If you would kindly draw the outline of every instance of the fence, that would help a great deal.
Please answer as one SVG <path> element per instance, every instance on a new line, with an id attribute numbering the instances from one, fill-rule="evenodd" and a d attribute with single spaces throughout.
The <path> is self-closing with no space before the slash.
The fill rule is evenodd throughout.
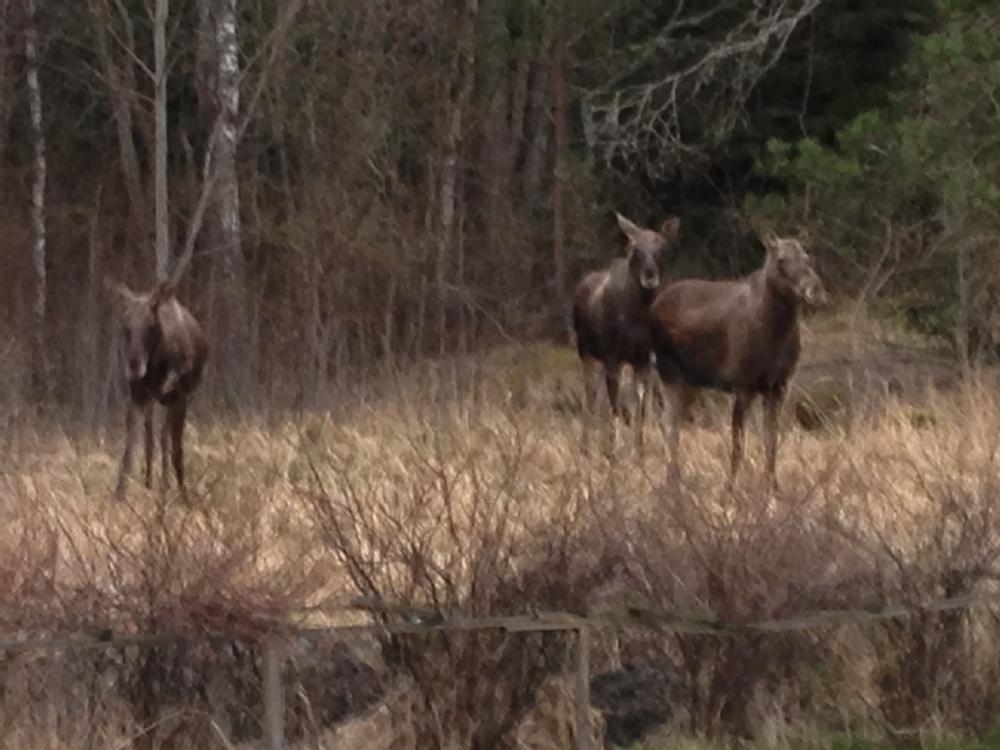
<path id="1" fill-rule="evenodd" d="M 378 638 L 490 632 L 513 638 L 552 633 L 574 644 L 565 650 L 565 682 L 570 685 L 574 750 L 595 750 L 591 719 L 591 642 L 593 630 L 645 627 L 659 632 L 694 633 L 714 637 L 729 637 L 748 632 L 777 633 L 909 617 L 918 614 L 961 610 L 1000 605 L 1000 594 L 949 597 L 912 605 L 892 604 L 803 613 L 783 619 L 748 622 L 724 622 L 633 606 L 583 617 L 562 612 L 506 617 L 448 618 L 429 611 L 371 601 L 357 601 L 354 607 L 374 611 L 391 622 L 286 631 L 251 640 L 158 636 L 119 636 L 103 632 L 36 640 L 13 638 L 0 641 L 3 669 L 0 720 L 7 731 L 5 746 L 16 747 L 10 727 L 19 726 L 16 706 L 30 707 L 43 730 L 25 731 L 24 747 L 59 747 L 59 736 L 83 737 L 73 729 L 71 712 L 81 713 L 90 733 L 99 722 L 108 723 L 108 694 L 127 694 L 147 723 L 114 737 L 94 735 L 84 746 L 127 747 L 155 728 L 170 724 L 180 727 L 195 717 L 211 730 L 216 746 L 235 747 L 235 737 L 249 737 L 270 750 L 287 747 L 290 688 L 299 692 L 305 720 L 318 728 L 351 712 L 343 700 L 334 707 L 311 704 L 302 685 L 329 677 L 331 663 L 342 660 L 338 679 L 351 685 L 351 700 L 374 707 L 387 694 L 376 671 L 346 660 L 338 645 L 351 638 L 355 652 L 362 647 L 376 653 Z M 242 710 L 226 719 L 192 710 L 161 714 L 159 702 L 170 697 L 171 692 L 199 691 L 207 707 L 222 696 Z M 51 687 L 57 681 L 68 688 L 62 697 Z M 291 734 L 303 735 L 301 726 Z"/>

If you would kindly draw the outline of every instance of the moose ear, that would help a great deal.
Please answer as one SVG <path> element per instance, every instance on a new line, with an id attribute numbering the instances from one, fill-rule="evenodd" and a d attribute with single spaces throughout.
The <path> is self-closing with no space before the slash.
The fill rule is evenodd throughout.
<path id="1" fill-rule="evenodd" d="M 621 230 L 628 238 L 631 243 L 635 243 L 641 235 L 642 231 L 638 226 L 620 214 L 616 212 L 616 219 Z"/>
<path id="2" fill-rule="evenodd" d="M 176 285 L 170 280 L 166 280 L 157 283 L 150 298 L 150 304 L 154 309 L 158 307 L 162 304 L 172 299 L 176 296 Z"/>
<path id="3" fill-rule="evenodd" d="M 669 242 L 676 240 L 679 234 L 680 224 L 680 219 L 676 215 L 665 220 L 659 231 L 662 237 Z"/>
<path id="4" fill-rule="evenodd" d="M 768 254 L 769 255 L 776 253 L 781 248 L 781 243 L 778 237 L 771 231 L 765 231 L 761 236 L 761 240 L 763 243 Z"/>
<path id="5" fill-rule="evenodd" d="M 104 277 L 104 288 L 115 304 L 124 307 L 140 301 L 141 297 L 124 284 L 115 280 L 109 276 Z"/>

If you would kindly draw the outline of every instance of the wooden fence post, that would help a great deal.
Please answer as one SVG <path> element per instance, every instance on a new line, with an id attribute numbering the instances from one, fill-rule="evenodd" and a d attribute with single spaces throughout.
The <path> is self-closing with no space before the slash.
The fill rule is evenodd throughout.
<path id="1" fill-rule="evenodd" d="M 282 679 L 284 656 L 282 644 L 277 638 L 269 638 L 265 641 L 263 687 L 265 747 L 269 750 L 284 750 L 284 700 Z"/>
<path id="2" fill-rule="evenodd" d="M 577 655 L 575 697 L 576 709 L 576 750 L 591 750 L 590 693 L 590 664 L 591 636 L 589 626 L 585 622 L 577 629 Z"/>

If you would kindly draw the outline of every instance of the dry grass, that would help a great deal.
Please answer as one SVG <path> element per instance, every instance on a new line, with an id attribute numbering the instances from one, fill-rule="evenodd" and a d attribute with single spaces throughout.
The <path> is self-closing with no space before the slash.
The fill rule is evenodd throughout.
<path id="1" fill-rule="evenodd" d="M 272 415 L 237 422 L 211 421 L 203 408 L 193 415 L 189 452 L 194 504 L 133 484 L 127 504 L 116 504 L 110 495 L 120 437 L 116 428 L 94 438 L 38 425 L 18 429 L 1 463 L 0 614 L 8 631 L 52 632 L 85 626 L 253 639 L 280 624 L 344 624 L 360 619 L 336 608 L 361 592 L 468 615 L 564 608 L 581 612 L 640 604 L 738 620 L 786 616 L 805 609 L 885 600 L 910 601 L 993 589 L 1000 542 L 996 452 L 1000 438 L 1000 397 L 987 372 L 979 382 L 945 392 L 925 387 L 939 376 L 911 377 L 902 396 L 867 393 L 863 407 L 817 431 L 799 429 L 789 408 L 779 454 L 780 492 L 763 491 L 761 442 L 751 433 L 744 473 L 733 493 L 724 488 L 728 449 L 726 401 L 707 398 L 683 438 L 683 486 L 665 485 L 665 450 L 658 425 L 649 427 L 646 449 L 640 454 L 623 428 L 613 452 L 581 451 L 573 355 L 546 348 L 518 348 L 357 389 L 330 414 Z M 611 650 L 595 653 L 595 667 L 652 658 L 668 665 L 688 696 L 674 722 L 685 731 L 773 738 L 770 746 L 824 736 L 816 726 L 882 737 L 985 733 L 998 702 L 993 612 L 970 615 L 926 616 L 896 625 L 836 629 L 778 640 L 761 637 L 724 644 L 627 628 Z M 419 706 L 408 713 L 413 746 L 499 742 L 517 728 L 521 747 L 556 747 L 569 729 L 556 713 L 541 711 L 567 658 L 563 646 L 541 639 L 514 647 L 505 641 L 470 635 L 459 643 L 434 640 L 382 643 L 395 649 L 381 666 L 407 683 Z M 368 737 L 387 721 L 384 708 L 373 725 L 345 724 L 340 735 Z M 38 723 L 35 710 L 6 720 L 26 737 Z M 872 382 L 842 364 L 844 388 Z M 815 351 L 803 371 L 815 373 L 825 353 Z M 125 747 L 129 733 L 105 716 Z M 480 690 L 483 674 L 508 675 Z M 398 720 L 384 734 L 400 737 Z"/>

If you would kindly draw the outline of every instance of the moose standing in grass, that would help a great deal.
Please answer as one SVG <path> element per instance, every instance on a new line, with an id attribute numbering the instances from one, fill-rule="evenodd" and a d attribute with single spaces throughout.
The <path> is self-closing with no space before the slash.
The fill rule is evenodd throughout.
<path id="1" fill-rule="evenodd" d="M 693 388 L 711 388 L 733 393 L 730 483 L 735 477 L 742 459 L 744 422 L 747 411 L 756 397 L 763 396 L 766 469 L 771 485 L 775 487 L 778 413 L 800 355 L 799 312 L 802 303 L 819 306 L 826 302 L 827 294 L 808 254 L 798 239 L 778 237 L 768 232 L 763 239 L 767 254 L 763 267 L 743 279 L 714 281 L 694 279 L 679 281 L 663 286 L 649 309 L 652 343 L 657 365 L 670 407 L 665 411 L 670 447 L 671 475 L 679 477 L 679 445 L 682 410 Z"/>
<path id="2" fill-rule="evenodd" d="M 620 374 L 624 364 L 632 366 L 637 395 L 636 431 L 638 444 L 642 443 L 647 375 L 651 360 L 651 346 L 647 313 L 659 287 L 665 258 L 679 237 L 680 221 L 677 217 L 668 218 L 658 230 L 641 228 L 620 214 L 616 214 L 618 224 L 628 241 L 627 253 L 602 270 L 591 272 L 583 277 L 576 288 L 573 304 L 573 319 L 578 351 L 584 371 L 585 441 L 596 406 L 600 375 L 603 370 L 612 417 L 620 416 L 619 393 Z"/>
<path id="3" fill-rule="evenodd" d="M 189 398 L 200 381 L 208 351 L 206 340 L 197 319 L 176 299 L 174 284 L 162 281 L 150 292 L 134 292 L 126 286 L 109 280 L 107 284 L 116 301 L 124 331 L 125 373 L 130 392 L 126 420 L 126 442 L 116 484 L 116 498 L 124 499 L 126 481 L 131 471 L 138 416 L 143 414 L 145 429 L 145 486 L 152 487 L 154 429 L 153 406 L 159 402 L 166 411 L 161 433 L 162 483 L 165 489 L 168 485 L 168 438 L 170 444 L 175 475 L 182 498 L 187 501 L 183 462 L 183 435 Z"/>

